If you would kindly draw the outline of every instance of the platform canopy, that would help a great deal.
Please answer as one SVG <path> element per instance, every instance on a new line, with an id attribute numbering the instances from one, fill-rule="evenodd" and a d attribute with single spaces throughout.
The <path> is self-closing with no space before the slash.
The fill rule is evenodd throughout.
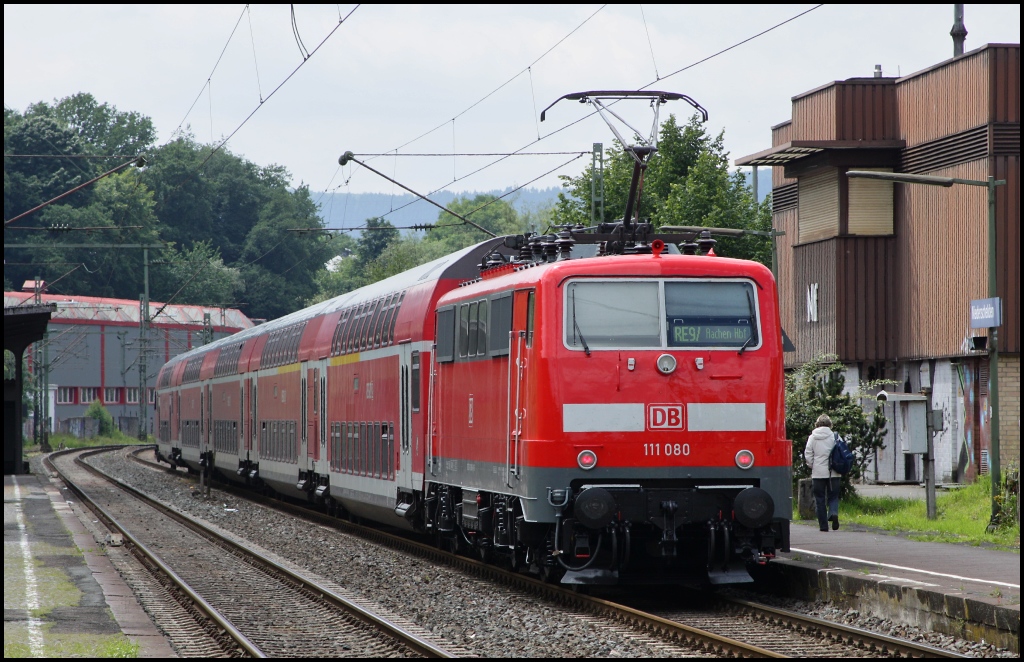
<path id="1" fill-rule="evenodd" d="M 22 394 L 23 390 L 22 375 L 22 364 L 23 354 L 28 345 L 42 339 L 50 319 L 56 308 L 55 304 L 27 304 L 4 308 L 4 349 L 13 353 L 15 357 L 15 366 L 13 379 L 4 379 L 4 475 L 25 473 L 22 457 Z"/>

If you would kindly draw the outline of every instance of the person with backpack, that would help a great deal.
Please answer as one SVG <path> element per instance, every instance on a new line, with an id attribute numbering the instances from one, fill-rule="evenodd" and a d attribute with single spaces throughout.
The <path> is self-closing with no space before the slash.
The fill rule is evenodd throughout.
<path id="1" fill-rule="evenodd" d="M 832 431 L 832 421 L 828 415 L 823 414 L 816 420 L 816 426 L 808 438 L 804 453 L 805 461 L 811 470 L 812 490 L 815 499 L 817 520 L 821 531 L 828 531 L 828 523 L 830 522 L 834 531 L 839 527 L 838 511 L 839 507 L 840 473 L 834 469 L 832 461 L 833 450 L 837 447 L 837 442 L 842 439 Z"/>

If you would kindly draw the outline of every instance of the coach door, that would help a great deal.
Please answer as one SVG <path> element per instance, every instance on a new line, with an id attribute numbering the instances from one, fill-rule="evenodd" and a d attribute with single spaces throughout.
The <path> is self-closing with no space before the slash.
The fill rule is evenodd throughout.
<path id="1" fill-rule="evenodd" d="M 535 290 L 520 290 L 513 293 L 512 329 L 510 333 L 510 348 L 507 379 L 508 386 L 506 450 L 506 484 L 511 486 L 520 475 L 521 442 L 527 415 L 526 381 L 529 355 L 533 340 L 533 324 L 535 301 Z"/>
<path id="2" fill-rule="evenodd" d="M 307 375 L 305 380 L 306 422 L 307 453 L 309 458 L 314 461 L 319 461 L 321 457 L 321 450 L 320 419 L 319 368 L 310 368 L 306 370 Z"/>
<path id="3" fill-rule="evenodd" d="M 399 490 L 414 490 L 412 452 L 412 415 L 413 375 L 419 373 L 417 364 L 417 370 L 413 370 L 413 354 L 419 362 L 419 352 L 413 352 L 411 343 L 399 344 L 399 383 L 400 389 L 398 420 L 398 447 L 392 450 L 393 456 L 397 463 L 395 475 Z"/>

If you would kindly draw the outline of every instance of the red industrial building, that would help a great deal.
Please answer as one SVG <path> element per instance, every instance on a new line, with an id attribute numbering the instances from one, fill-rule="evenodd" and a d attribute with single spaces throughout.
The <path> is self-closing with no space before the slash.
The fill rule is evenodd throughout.
<path id="1" fill-rule="evenodd" d="M 28 350 L 25 360 L 33 374 L 44 371 L 48 403 L 42 409 L 52 432 L 84 433 L 82 415 L 93 401 L 100 401 L 122 431 L 133 436 L 137 435 L 140 415 L 139 334 L 139 301 L 72 295 L 40 294 L 37 303 L 55 306 L 44 338 Z M 147 342 L 147 401 L 150 406 L 147 426 L 152 434 L 152 394 L 158 371 L 170 359 L 198 345 L 230 335 L 253 326 L 253 322 L 237 309 L 156 303 L 150 303 L 151 326 Z M 4 292 L 4 310 L 37 304 L 33 291 Z"/>

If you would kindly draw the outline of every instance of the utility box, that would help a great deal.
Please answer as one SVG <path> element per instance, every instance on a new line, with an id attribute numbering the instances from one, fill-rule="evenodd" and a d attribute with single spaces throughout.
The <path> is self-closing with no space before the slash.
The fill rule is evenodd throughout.
<path id="1" fill-rule="evenodd" d="M 898 414 L 898 420 L 892 421 L 895 434 L 899 438 L 902 452 L 906 454 L 926 454 L 928 437 L 927 412 L 927 396 L 920 394 L 887 393 L 884 389 L 877 396 L 879 402 L 885 404 L 892 403 Z"/>

